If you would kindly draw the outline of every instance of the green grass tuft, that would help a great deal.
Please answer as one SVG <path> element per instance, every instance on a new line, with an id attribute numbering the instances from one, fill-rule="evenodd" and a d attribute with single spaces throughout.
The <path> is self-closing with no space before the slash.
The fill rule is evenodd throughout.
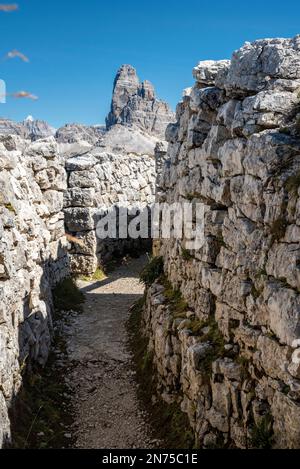
<path id="1" fill-rule="evenodd" d="M 188 310 L 188 304 L 183 297 L 181 292 L 177 289 L 173 289 L 173 288 L 170 282 L 164 277 L 162 280 L 162 283 L 165 289 L 164 292 L 164 296 L 165 296 L 170 307 L 170 309 L 173 314 L 173 315 L 178 317 L 183 314 Z"/>
<path id="2" fill-rule="evenodd" d="M 279 129 L 279 133 L 285 134 L 286 135 L 290 135 L 291 133 L 291 129 L 288 127 L 283 127 Z"/>
<path id="3" fill-rule="evenodd" d="M 12 213 L 16 215 L 16 211 L 12 204 L 10 203 L 8 203 L 3 206 Z"/>
<path id="4" fill-rule="evenodd" d="M 241 376 L 243 381 L 244 381 L 249 378 L 250 378 L 250 374 L 249 370 L 250 360 L 243 356 L 239 356 L 236 360 L 236 364 L 237 362 L 241 367 Z"/>
<path id="5" fill-rule="evenodd" d="M 146 285 L 148 287 L 150 287 L 163 273 L 164 269 L 164 265 L 163 258 L 161 257 L 155 257 L 150 260 L 150 261 L 145 267 L 141 273 L 140 276 L 140 281 Z"/>
<path id="6" fill-rule="evenodd" d="M 201 342 L 209 342 L 212 346 L 211 350 L 204 358 L 201 363 L 201 368 L 204 373 L 209 377 L 211 376 L 212 372 L 212 363 L 219 358 L 224 357 L 226 353 L 225 348 L 225 341 L 223 336 L 221 332 L 218 327 L 218 325 L 214 318 L 212 318 L 202 325 L 204 327 L 209 327 L 209 331 L 201 336 Z"/>

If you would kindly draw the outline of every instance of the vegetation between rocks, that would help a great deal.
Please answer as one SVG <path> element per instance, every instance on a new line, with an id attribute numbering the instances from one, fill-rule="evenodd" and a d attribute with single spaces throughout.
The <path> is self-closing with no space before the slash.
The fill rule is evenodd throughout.
<path id="1" fill-rule="evenodd" d="M 299 171 L 294 175 L 290 176 L 285 183 L 285 187 L 287 191 L 295 196 L 296 196 L 300 187 L 300 171 Z"/>
<path id="2" fill-rule="evenodd" d="M 185 248 L 182 248 L 182 252 L 181 252 L 183 260 L 188 261 L 193 260 L 194 257 L 193 256 L 189 250 Z"/>
<path id="3" fill-rule="evenodd" d="M 63 327 L 56 327 L 53 338 L 52 349 L 45 367 L 35 366 L 24 367 L 23 385 L 17 397 L 11 411 L 12 433 L 13 448 L 26 449 L 66 448 L 71 446 L 73 442 L 72 435 L 67 432 L 72 422 L 72 393 L 64 378 L 66 368 L 73 364 L 67 364 L 66 351 L 66 345 L 64 337 Z M 54 313 L 54 318 L 65 324 L 69 321 L 68 311 L 81 311 L 84 301 L 84 296 L 78 288 L 73 278 L 68 278 L 60 282 L 53 291 Z"/>
<path id="4" fill-rule="evenodd" d="M 284 218 L 280 218 L 276 220 L 275 220 L 271 226 L 270 229 L 270 234 L 271 232 L 273 243 L 274 241 L 278 241 L 285 235 L 287 224 L 287 220 Z"/>
<path id="5" fill-rule="evenodd" d="M 16 210 L 15 209 L 11 203 L 8 203 L 3 206 L 9 211 L 14 214 L 16 214 Z"/>

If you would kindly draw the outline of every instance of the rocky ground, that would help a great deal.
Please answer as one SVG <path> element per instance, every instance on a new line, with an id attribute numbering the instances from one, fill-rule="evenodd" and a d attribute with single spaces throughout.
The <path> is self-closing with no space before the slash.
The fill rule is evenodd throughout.
<path id="1" fill-rule="evenodd" d="M 105 280 L 98 282 L 80 282 L 80 286 L 86 298 L 83 313 L 75 317 L 69 327 L 67 343 L 69 356 L 69 360 L 75 363 L 66 379 L 71 383 L 74 390 L 73 400 L 74 416 L 74 423 L 70 435 L 75 442 L 76 447 L 85 449 L 138 448 L 154 448 L 158 443 L 151 438 L 150 431 L 145 421 L 145 414 L 139 408 L 136 393 L 137 389 L 134 373 L 131 366 L 131 356 L 127 348 L 126 323 L 130 306 L 143 294 L 143 287 L 139 282 L 138 275 L 146 260 L 143 256 L 141 259 L 132 260 L 118 268 Z"/>

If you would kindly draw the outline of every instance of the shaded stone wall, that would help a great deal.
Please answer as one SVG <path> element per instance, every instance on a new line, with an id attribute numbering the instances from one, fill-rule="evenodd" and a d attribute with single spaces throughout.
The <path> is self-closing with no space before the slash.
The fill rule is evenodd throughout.
<path id="1" fill-rule="evenodd" d="M 235 446 L 239 447 L 266 446 L 296 448 L 300 447 L 300 233 L 300 129 L 299 125 L 300 99 L 300 36 L 290 40 L 276 39 L 249 43 L 234 53 L 231 61 L 201 62 L 194 70 L 195 86 L 187 91 L 177 110 L 177 123 L 167 128 L 169 144 L 167 158 L 170 162 L 165 168 L 159 183 L 158 200 L 170 202 L 191 201 L 205 204 L 205 244 L 199 251 L 186 250 L 186 240 L 160 240 L 159 255 L 163 256 L 166 278 L 157 282 L 149 289 L 144 316 L 144 324 L 158 373 L 159 391 L 167 401 L 177 400 L 188 415 L 200 446 Z M 178 310 L 170 300 L 170 287 L 181 292 L 187 306 Z M 263 434 L 263 442 L 257 440 L 258 433 Z"/>
<path id="2" fill-rule="evenodd" d="M 52 287 L 67 275 L 69 271 L 65 236 L 63 206 L 63 192 L 66 188 L 66 178 L 64 163 L 59 154 L 55 140 L 51 138 L 32 143 L 15 136 L 0 136 L 0 447 L 10 440 L 10 423 L 8 417 L 8 410 L 19 390 L 22 384 L 22 375 L 27 365 L 32 363 L 45 364 L 50 348 L 52 324 Z"/>
<path id="3" fill-rule="evenodd" d="M 116 204 L 125 207 L 135 207 L 139 202 L 149 206 L 153 203 L 155 191 L 155 158 L 147 155 L 120 155 L 105 153 L 96 147 L 87 154 L 65 160 L 65 154 L 60 154 L 58 145 L 53 137 L 31 142 L 14 135 L 0 136 L 0 370 L 0 447 L 10 441 L 10 426 L 8 410 L 22 385 L 22 374 L 28 366 L 35 363 L 43 366 L 46 362 L 51 345 L 53 301 L 52 290 L 55 285 L 71 273 L 90 274 L 94 273 L 98 265 L 111 259 L 114 254 L 121 254 L 134 249 L 137 253 L 143 246 L 144 240 L 117 239 L 97 240 L 95 229 L 98 218 L 98 210 L 111 208 Z M 66 237 L 66 231 L 74 236 L 76 243 Z"/>

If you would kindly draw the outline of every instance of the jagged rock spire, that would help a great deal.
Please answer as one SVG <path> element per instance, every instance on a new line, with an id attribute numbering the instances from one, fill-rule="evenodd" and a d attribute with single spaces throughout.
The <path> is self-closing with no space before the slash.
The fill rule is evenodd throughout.
<path id="1" fill-rule="evenodd" d="M 174 115 L 167 103 L 165 103 L 156 99 L 154 87 L 149 81 L 140 82 L 135 69 L 130 65 L 122 65 L 118 71 L 114 83 L 111 110 L 106 120 L 107 130 L 117 124 L 128 126 L 134 126 L 152 135 L 158 136 L 164 139 L 164 135 L 167 125 L 174 120 Z"/>

